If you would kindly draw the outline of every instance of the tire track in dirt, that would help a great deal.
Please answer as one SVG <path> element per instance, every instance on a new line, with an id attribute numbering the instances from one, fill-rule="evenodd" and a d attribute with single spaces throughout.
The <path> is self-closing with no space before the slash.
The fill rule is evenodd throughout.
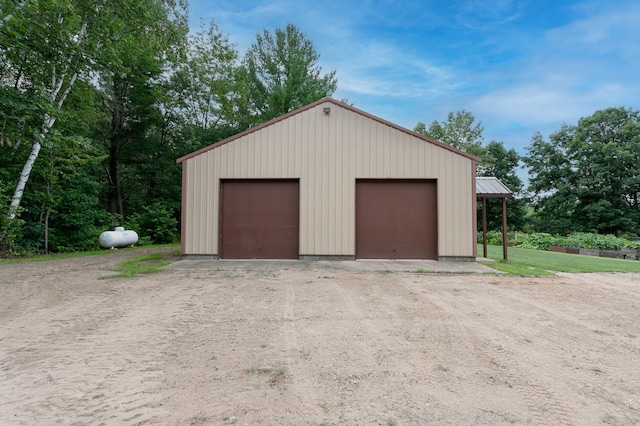
<path id="1" fill-rule="evenodd" d="M 456 327 L 446 318 L 437 319 L 443 312 L 434 305 L 424 300 L 420 301 L 413 295 L 406 292 L 400 284 L 402 274 L 368 274 L 349 278 L 349 285 L 333 280 L 331 290 L 341 302 L 339 312 L 344 320 L 357 325 L 355 335 L 341 337 L 357 356 L 357 360 L 335 349 L 341 356 L 333 367 L 336 373 L 323 377 L 324 382 L 342 384 L 333 400 L 332 406 L 345 405 L 351 407 L 337 412 L 337 424 L 349 418 L 355 422 L 378 422 L 395 419 L 414 424 L 421 424 L 429 420 L 433 421 L 427 408 L 433 400 L 433 394 L 440 391 L 432 384 L 440 379 L 435 377 L 439 363 L 445 363 L 432 349 L 436 341 L 440 344 L 448 344 L 449 327 Z M 409 393 L 408 389 L 420 389 L 421 398 L 416 398 Z M 363 395 L 370 395 L 366 400 L 359 399 Z M 453 342 L 447 348 L 453 348 L 458 342 Z M 406 299 L 414 299 L 410 304 Z"/>
<path id="2" fill-rule="evenodd" d="M 532 278 L 331 271 L 251 271 L 175 270 L 132 279 L 95 280 L 106 273 L 96 265 L 92 269 L 60 276 L 37 274 L 37 279 L 12 282 L 0 272 L 0 286 L 8 287 L 0 306 L 0 418 L 12 424 L 294 424 L 298 425 L 339 424 L 552 424 L 640 424 L 639 339 L 628 336 L 640 322 L 636 284 L 629 280 L 619 287 L 614 277 L 602 276 L 602 286 L 568 278 Z M 283 380 L 273 380 L 273 369 L 281 360 L 287 368 Z M 263 363 L 251 373 L 253 362 Z M 74 262 L 70 270 L 82 269 Z"/>
<path id="3" fill-rule="evenodd" d="M 457 329 L 455 338 L 464 343 L 465 354 L 459 354 L 468 364 L 459 366 L 459 368 L 469 367 L 484 379 L 492 384 L 492 390 L 504 394 L 512 393 L 516 389 L 527 407 L 524 420 L 522 412 L 501 413 L 499 401 L 494 400 L 478 401 L 480 409 L 490 414 L 501 414 L 512 420 L 527 421 L 533 420 L 540 423 L 543 419 L 536 419 L 536 412 L 541 406 L 545 406 L 545 411 L 552 410 L 556 421 L 560 424 L 570 423 L 559 398 L 555 398 L 542 387 L 536 385 L 535 377 L 528 377 L 526 371 L 520 372 L 520 365 L 515 361 L 520 356 L 507 346 L 503 338 L 500 344 L 495 343 L 496 338 L 505 336 L 505 329 L 500 323 L 497 328 L 491 323 L 483 320 L 489 307 L 473 305 L 477 300 L 466 298 L 467 286 L 458 285 L 452 288 L 440 288 L 432 301 L 451 316 L 456 318 Z M 486 286 L 476 281 L 475 277 L 470 277 L 468 285 Z M 512 373 L 512 369 L 518 369 L 517 373 Z M 474 294 L 479 290 L 475 287 Z M 485 289 L 490 292 L 490 286 Z M 492 366 L 488 371 L 486 366 Z"/>
<path id="4" fill-rule="evenodd" d="M 70 422 L 68 412 L 78 412 L 75 424 L 98 424 L 105 422 L 124 424 L 144 424 L 162 417 L 161 401 L 148 390 L 161 381 L 162 367 L 156 355 L 166 343 L 168 332 L 162 327 L 165 315 L 171 312 L 170 303 L 160 307 L 154 305 L 154 285 L 136 289 L 136 280 L 108 280 L 94 282 L 84 286 L 58 282 L 59 287 L 74 293 L 61 298 L 55 305 L 35 307 L 30 312 L 31 322 L 40 326 L 36 331 L 18 327 L 3 334 L 3 341 L 7 356 L 3 357 L 0 367 L 2 374 L 0 381 L 13 390 L 10 403 L 3 406 L 0 410 L 8 409 L 18 423 L 33 424 L 58 418 Z M 31 371 L 32 381 L 25 381 L 21 372 L 25 370 Z M 126 333 L 127 329 L 136 329 L 136 334 Z M 116 340 L 111 335 L 119 336 Z"/>
<path id="5" fill-rule="evenodd" d="M 157 390 L 162 396 L 163 406 L 173 413 L 177 424 L 194 424 L 210 417 L 222 419 L 223 415 L 218 412 L 232 412 L 234 408 L 233 393 L 221 394 L 214 407 L 209 407 L 205 402 L 206 395 L 215 393 L 211 389 L 235 380 L 238 374 L 238 368 L 225 369 L 218 366 L 238 363 L 236 359 L 240 356 L 239 349 L 243 344 L 240 340 L 239 328 L 247 325 L 247 318 L 243 313 L 246 302 L 244 292 L 249 293 L 248 284 L 240 281 L 241 274 L 227 274 L 219 272 L 192 276 L 185 272 L 177 273 L 190 276 L 181 292 L 190 296 L 183 298 L 172 314 L 171 339 L 166 346 L 163 356 L 165 366 L 165 375 Z"/>
<path id="6" fill-rule="evenodd" d="M 476 286 L 475 277 L 469 276 L 463 277 L 415 274 L 406 276 L 401 283 L 409 293 L 416 295 L 415 306 L 430 306 L 429 311 L 433 313 L 433 317 L 418 310 L 416 314 L 425 321 L 425 334 L 423 338 L 430 349 L 429 356 L 439 360 L 434 367 L 436 380 L 430 385 L 437 391 L 435 404 L 436 412 L 444 412 L 455 413 L 456 418 L 463 418 L 465 423 L 482 424 L 510 424 L 514 422 L 526 422 L 527 416 L 523 414 L 524 406 L 513 400 L 513 389 L 511 385 L 493 374 L 493 370 L 487 368 L 487 359 L 480 363 L 476 356 L 477 350 L 475 346 L 474 335 L 479 324 L 478 319 L 483 316 L 484 306 L 479 306 L 465 297 L 469 286 Z M 511 398 L 511 410 L 505 411 L 501 404 L 504 398 Z M 447 417 L 430 417 L 433 423 L 447 422 Z M 443 390 L 451 395 L 450 399 L 442 398 Z M 490 385 L 490 392 L 485 388 Z"/>
<path id="7" fill-rule="evenodd" d="M 515 321 L 519 324 L 533 324 L 525 329 L 499 326 L 482 336 L 470 331 L 468 335 L 474 338 L 476 348 L 487 360 L 500 359 L 498 372 L 505 376 L 527 400 L 535 422 L 541 424 L 549 422 L 549 415 L 553 416 L 554 422 L 570 424 L 579 417 L 583 407 L 579 404 L 566 405 L 566 395 L 575 394 L 582 395 L 583 403 L 592 403 L 594 399 L 602 402 L 604 389 L 600 387 L 595 391 L 582 387 L 575 370 L 576 358 L 584 355 L 567 352 L 567 339 L 581 340 L 585 336 L 589 336 L 591 342 L 604 346 L 610 343 L 608 337 L 594 333 L 598 329 L 583 319 L 549 307 L 549 301 L 537 301 L 540 295 L 532 294 L 523 289 L 527 295 L 497 286 L 493 290 L 499 296 L 494 299 L 504 301 L 504 308 L 513 310 L 506 317 L 518 317 L 517 312 L 527 312 L 530 317 Z M 593 374 L 600 374 L 603 363 L 608 371 L 612 369 L 611 360 L 604 358 L 591 359 L 596 366 L 586 372 Z M 624 419 L 629 412 L 617 404 L 606 408 L 615 419 Z M 552 351 L 528 350 L 527 346 L 536 347 L 536 342 L 541 342 Z M 554 377 L 548 374 L 548 365 L 556 364 L 561 370 L 555 369 Z M 563 380 L 558 380 L 557 371 L 564 371 Z M 529 334 L 530 340 L 526 336 L 537 327 L 539 331 L 533 336 Z M 557 283 L 553 285 L 571 285 L 571 283 Z M 534 377 L 532 371 L 536 372 Z"/>

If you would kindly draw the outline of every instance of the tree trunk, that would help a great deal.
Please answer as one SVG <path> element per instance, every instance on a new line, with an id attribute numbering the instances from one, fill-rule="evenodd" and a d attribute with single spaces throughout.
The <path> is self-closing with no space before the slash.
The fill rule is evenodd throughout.
<path id="1" fill-rule="evenodd" d="M 41 149 L 41 142 L 37 140 L 33 143 L 31 152 L 24 166 L 19 178 L 10 206 L 7 217 L 11 223 L 15 218 L 24 192 L 26 184 L 29 179 L 32 169 Z M 74 72 L 69 79 L 68 85 L 57 100 L 56 99 L 62 88 L 64 81 L 64 74 L 59 80 L 51 82 L 53 89 L 51 95 L 51 101 L 56 103 L 59 109 L 61 108 L 77 78 L 77 72 Z M 57 118 L 46 114 L 40 137 L 41 140 L 44 140 L 46 136 L 55 123 Z M 0 235 L 0 241 L 4 240 L 7 230 Z"/>
<path id="2" fill-rule="evenodd" d="M 49 221 L 50 213 L 51 209 L 48 205 L 46 212 L 44 220 L 44 253 L 48 255 L 49 241 Z"/>
<path id="3" fill-rule="evenodd" d="M 109 182 L 110 186 L 109 191 L 109 205 L 111 213 L 119 215 L 120 219 L 120 225 L 124 225 L 124 220 L 121 189 L 119 167 L 120 143 L 120 139 L 119 134 L 112 134 L 110 139 L 109 160 Z"/>
<path id="4" fill-rule="evenodd" d="M 122 202 L 121 181 L 119 163 L 121 144 L 121 132 L 123 124 L 121 95 L 120 97 L 118 85 L 114 81 L 112 88 L 113 92 L 110 101 L 111 117 L 111 132 L 109 138 L 109 185 L 108 198 L 110 213 L 119 215 L 119 222 L 121 226 L 124 225 L 124 214 Z"/>
<path id="5" fill-rule="evenodd" d="M 7 218 L 11 220 L 15 219 L 25 188 L 34 164 L 38 156 L 41 149 L 41 143 L 38 141 L 34 141 L 31 152 L 24 166 L 19 178 L 10 206 Z"/>

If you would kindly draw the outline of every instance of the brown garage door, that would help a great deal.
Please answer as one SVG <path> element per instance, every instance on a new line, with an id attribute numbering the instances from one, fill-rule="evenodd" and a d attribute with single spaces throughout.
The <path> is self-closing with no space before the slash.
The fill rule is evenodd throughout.
<path id="1" fill-rule="evenodd" d="M 379 181 L 359 180 L 356 184 L 356 258 L 383 259 L 437 259 L 437 187 L 435 181 L 411 181 L 397 180 Z"/>
<path id="2" fill-rule="evenodd" d="M 221 258 L 261 259 L 299 259 L 299 181 L 283 180 L 244 180 L 242 181 L 223 181 L 221 195 L 222 202 L 221 215 Z"/>

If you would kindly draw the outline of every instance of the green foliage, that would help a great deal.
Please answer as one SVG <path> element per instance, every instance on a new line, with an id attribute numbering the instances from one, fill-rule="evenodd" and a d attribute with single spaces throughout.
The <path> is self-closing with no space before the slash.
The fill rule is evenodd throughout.
<path id="1" fill-rule="evenodd" d="M 196 143 L 192 150 L 215 142 L 221 139 L 217 132 L 225 128 L 234 128 L 234 133 L 247 128 L 241 124 L 242 118 L 238 112 L 239 94 L 237 88 L 238 81 L 239 55 L 235 47 L 219 29 L 213 20 L 206 29 L 201 21 L 200 30 L 190 37 L 186 61 L 179 65 L 167 83 L 167 97 L 164 102 L 185 124 L 192 133 Z"/>
<path id="2" fill-rule="evenodd" d="M 498 231 L 488 231 L 487 234 L 487 244 L 492 245 L 502 245 L 502 232 Z M 478 243 L 482 243 L 482 241 L 483 237 L 481 232 L 478 232 L 477 237 L 477 241 Z"/>
<path id="3" fill-rule="evenodd" d="M 434 120 L 427 129 L 424 123 L 420 122 L 416 125 L 415 131 L 431 138 L 447 144 L 475 155 L 480 154 L 484 138 L 483 133 L 484 129 L 479 122 L 475 123 L 475 118 L 472 113 L 465 110 L 454 112 L 450 112 L 446 121 L 440 123 Z"/>
<path id="4" fill-rule="evenodd" d="M 20 210 L 16 213 L 18 213 L 17 219 L 11 220 L 7 217 L 10 198 L 9 186 L 0 179 L 0 257 L 13 256 L 22 254 L 23 250 L 21 246 L 17 243 L 21 242 L 24 224 L 24 220 L 20 219 Z"/>
<path id="5" fill-rule="evenodd" d="M 524 237 L 521 247 L 526 248 L 540 250 L 549 250 L 549 246 L 556 246 L 603 250 L 619 250 L 624 247 L 631 248 L 635 248 L 640 247 L 640 243 L 626 239 L 617 237 L 611 234 L 605 235 L 600 235 L 592 233 L 573 233 L 566 236 L 556 236 L 546 233 L 534 233 Z M 501 245 L 501 238 L 495 238 L 489 241 L 489 244 Z"/>
<path id="6" fill-rule="evenodd" d="M 446 121 L 441 122 L 433 121 L 428 128 L 420 121 L 413 130 L 418 133 L 447 144 L 481 158 L 481 162 L 477 166 L 477 176 L 496 177 L 512 191 L 516 196 L 507 200 L 507 221 L 511 229 L 522 229 L 525 223 L 525 212 L 527 200 L 519 195 L 523 188 L 523 184 L 517 173 L 520 157 L 514 149 L 506 149 L 503 142 L 492 141 L 484 147 L 483 127 L 481 123 L 476 121 L 472 113 L 464 110 L 449 114 Z M 487 199 L 487 230 L 500 230 L 502 226 L 502 199 Z M 482 226 L 480 205 L 478 207 L 478 230 Z"/>
<path id="7" fill-rule="evenodd" d="M 603 234 L 638 233 L 640 229 L 640 150 L 640 112 L 618 107 L 594 112 L 592 116 L 581 119 L 576 126 L 564 126 L 557 132 L 550 135 L 549 141 L 545 141 L 540 134 L 535 134 L 524 161 L 529 167 L 530 182 L 529 190 L 534 196 L 533 200 L 539 227 L 552 232 L 566 233 L 575 230 Z"/>
<path id="8" fill-rule="evenodd" d="M 263 34 L 257 34 L 255 43 L 251 45 L 245 56 L 246 79 L 249 86 L 249 108 L 251 113 L 256 115 L 258 122 L 264 122 L 332 94 L 337 89 L 336 70 L 323 75 L 321 68 L 318 64 L 319 56 L 312 43 L 301 30 L 291 23 L 284 29 L 277 28 L 273 34 L 264 29 Z"/>
<path id="9" fill-rule="evenodd" d="M 186 2 L 151 0 L 39 0 L 24 2 L 9 1 L 0 6 L 0 186 L 0 238 L 6 253 L 68 252 L 96 248 L 100 233 L 124 221 L 140 234 L 140 243 L 175 241 L 177 234 L 177 213 L 180 209 L 181 169 L 174 159 L 259 123 L 333 93 L 336 89 L 335 70 L 323 75 L 318 64 L 319 55 L 304 34 L 293 25 L 259 36 L 242 63 L 235 47 L 214 23 L 187 38 Z M 6 220 L 12 198 L 21 202 L 20 219 Z M 19 176 L 22 180 L 24 192 L 15 189 Z"/>
<path id="10" fill-rule="evenodd" d="M 624 238 L 617 237 L 611 234 L 605 235 L 601 235 L 590 233 L 575 233 L 569 235 L 566 237 L 558 237 L 556 240 L 556 245 L 570 247 L 604 250 L 619 250 L 624 247 L 633 248 L 640 246 L 637 242 L 634 242 Z"/>
<path id="11" fill-rule="evenodd" d="M 549 250 L 550 246 L 556 245 L 556 238 L 550 234 L 546 233 L 533 233 L 524 239 L 520 247 L 523 248 L 541 250 Z"/>
<path id="12" fill-rule="evenodd" d="M 94 249 L 98 247 L 98 235 L 108 229 L 111 224 L 112 219 L 102 207 L 100 197 L 102 187 L 97 180 L 100 158 L 88 140 L 69 138 L 55 138 L 56 145 L 44 148 L 47 161 L 43 161 L 36 165 L 31 183 L 33 189 L 25 194 L 25 205 L 23 217 L 29 224 L 25 227 L 23 245 L 33 252 L 63 252 Z"/>
<path id="13" fill-rule="evenodd" d="M 29 143 L 39 137 L 45 115 L 49 107 L 49 102 L 47 98 L 40 93 L 32 89 L 20 90 L 13 86 L 9 86 L 0 84 L 0 149 L 5 148 L 14 148 L 24 142 Z"/>
<path id="14" fill-rule="evenodd" d="M 128 228 L 137 232 L 141 238 L 148 237 L 152 243 L 161 244 L 173 242 L 176 238 L 177 234 L 176 230 L 177 226 L 177 221 L 173 215 L 173 212 L 164 207 L 162 204 L 156 202 L 149 206 L 143 207 L 141 212 L 131 216 L 128 222 Z"/>
<path id="15" fill-rule="evenodd" d="M 108 97 L 105 83 L 120 79 L 123 83 L 117 89 L 146 85 L 159 76 L 168 60 L 177 60 L 187 31 L 186 7 L 183 1 L 135 0 L 40 0 L 5 4 L 0 9 L 0 70 L 0 164 L 0 182 L 20 182 L 14 196 L 1 200 L 3 221 L 8 212 L 5 208 L 11 200 L 25 203 L 20 216 L 26 225 L 2 226 L 2 239 L 32 251 L 59 251 L 82 250 L 96 246 L 98 234 L 110 225 L 112 217 L 104 210 L 104 181 L 120 180 L 119 174 L 103 173 L 100 163 L 104 158 L 96 143 L 98 122 L 107 122 L 101 110 L 101 104 L 120 97 Z M 157 80 L 149 89 L 136 92 L 136 113 L 121 114 L 122 108 L 110 108 L 108 116 L 121 126 L 124 121 L 130 122 L 131 136 L 166 134 L 167 123 L 152 106 L 158 103 Z M 161 137 L 152 152 L 162 161 L 154 163 L 156 174 L 164 171 L 158 164 L 174 163 L 175 157 L 166 140 Z M 139 117 L 153 117 L 156 128 L 150 126 Z M 12 230 L 22 228 L 22 241 Z M 97 81 L 103 96 L 95 96 Z M 10 190 L 3 187 L 2 194 L 7 197 Z M 166 174 L 175 180 L 177 172 Z M 46 161 L 34 160 L 45 155 Z M 143 151 L 136 147 L 131 147 L 134 152 Z M 169 187 L 174 191 L 179 183 Z"/>

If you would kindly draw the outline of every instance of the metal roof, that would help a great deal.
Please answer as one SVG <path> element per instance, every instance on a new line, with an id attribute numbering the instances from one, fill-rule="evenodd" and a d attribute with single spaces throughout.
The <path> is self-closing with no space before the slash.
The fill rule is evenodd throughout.
<path id="1" fill-rule="evenodd" d="M 502 198 L 512 197 L 513 195 L 512 191 L 507 187 L 498 179 L 495 177 L 476 177 L 476 192 L 477 198 L 497 197 Z"/>

